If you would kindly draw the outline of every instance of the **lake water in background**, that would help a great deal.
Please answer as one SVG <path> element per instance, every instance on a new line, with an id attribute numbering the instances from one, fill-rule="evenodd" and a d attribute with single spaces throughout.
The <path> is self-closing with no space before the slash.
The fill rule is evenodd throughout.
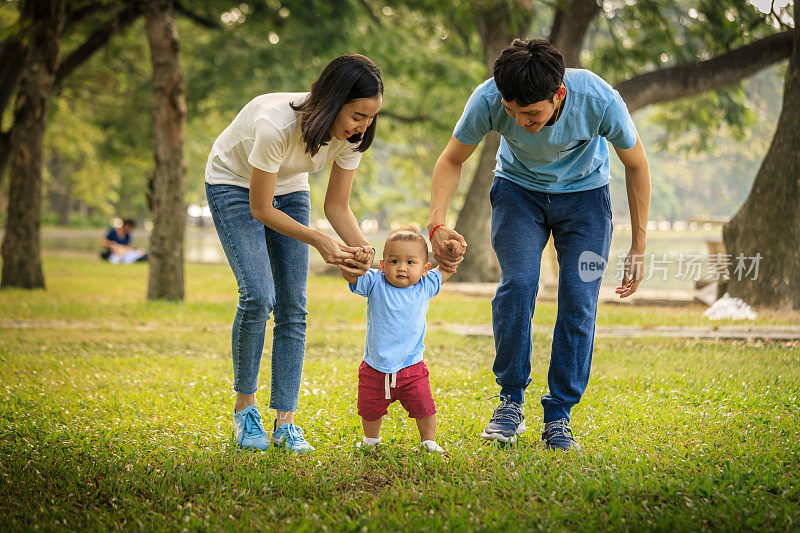
<path id="1" fill-rule="evenodd" d="M 47 251 L 61 251 L 84 252 L 88 254 L 99 254 L 102 249 L 102 242 L 107 230 L 101 230 L 81 228 L 43 228 L 42 233 L 42 250 Z M 225 263 L 226 259 L 217 235 L 213 228 L 193 227 L 188 227 L 185 234 L 185 261 L 195 263 Z M 132 247 L 149 249 L 149 232 L 138 228 L 132 232 Z"/>

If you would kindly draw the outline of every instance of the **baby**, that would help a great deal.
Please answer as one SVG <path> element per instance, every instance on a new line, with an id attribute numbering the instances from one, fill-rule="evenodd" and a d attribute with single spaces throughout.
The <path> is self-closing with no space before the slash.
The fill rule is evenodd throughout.
<path id="1" fill-rule="evenodd" d="M 342 275 L 349 282 L 351 291 L 367 298 L 367 328 L 364 359 L 360 365 L 357 405 L 365 436 L 362 445 L 373 446 L 380 442 L 380 430 L 382 419 L 391 403 L 398 400 L 418 425 L 423 448 L 429 451 L 443 452 L 435 440 L 436 427 L 435 406 L 430 386 L 428 369 L 423 359 L 426 314 L 430 299 L 438 294 L 442 283 L 450 277 L 451 273 L 430 268 L 427 244 L 424 237 L 413 227 L 404 227 L 390 233 L 385 244 L 380 270 L 374 269 L 359 277 L 344 271 Z M 452 241 L 447 244 L 452 248 L 461 247 L 460 243 Z"/>

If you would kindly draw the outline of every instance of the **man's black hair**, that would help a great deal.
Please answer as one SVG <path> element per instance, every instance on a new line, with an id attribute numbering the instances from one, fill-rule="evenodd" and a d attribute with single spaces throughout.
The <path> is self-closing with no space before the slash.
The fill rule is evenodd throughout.
<path id="1" fill-rule="evenodd" d="M 563 82 L 565 67 L 564 60 L 560 52 L 544 39 L 534 39 L 528 40 L 516 39 L 504 49 L 494 63 L 493 75 L 497 86 L 504 100 L 508 102 L 515 102 L 519 106 L 524 107 L 545 100 L 552 102 L 555 94 Z"/>

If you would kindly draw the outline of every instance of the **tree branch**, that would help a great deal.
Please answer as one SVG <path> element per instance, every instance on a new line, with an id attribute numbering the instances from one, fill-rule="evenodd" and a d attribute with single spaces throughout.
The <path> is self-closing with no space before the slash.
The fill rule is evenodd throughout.
<path id="1" fill-rule="evenodd" d="M 174 1 L 173 5 L 176 13 L 182 15 L 196 24 L 209 29 L 221 29 L 221 25 L 217 22 L 189 10 L 178 1 Z"/>
<path id="2" fill-rule="evenodd" d="M 470 41 L 470 35 L 454 16 L 452 22 L 454 30 L 461 40 L 464 46 L 465 55 L 470 56 L 472 55 L 472 47 Z"/>
<path id="3" fill-rule="evenodd" d="M 383 22 L 374 12 L 371 7 L 366 0 L 359 0 L 359 2 L 364 8 L 372 20 L 380 26 L 383 26 Z"/>
<path id="4" fill-rule="evenodd" d="M 140 6 L 136 3 L 119 12 L 91 34 L 85 41 L 62 60 L 55 77 L 54 86 L 57 90 L 65 78 L 88 59 L 108 42 L 112 36 L 133 23 L 141 14 Z"/>
<path id="5" fill-rule="evenodd" d="M 0 118 L 13 95 L 22 72 L 24 62 L 27 58 L 27 43 L 29 39 L 28 31 L 24 28 L 30 25 L 31 20 L 35 17 L 37 2 L 22 2 L 19 7 L 19 13 L 18 30 L 10 34 L 0 45 Z"/>
<path id="6" fill-rule="evenodd" d="M 22 43 L 22 39 L 11 37 L 0 44 L 0 115 L 1 117 L 10 101 L 13 94 L 22 71 L 22 67 L 27 53 L 26 47 Z"/>
<path id="7" fill-rule="evenodd" d="M 786 31 L 763 38 L 739 48 L 704 61 L 696 62 L 648 72 L 619 83 L 615 87 L 619 92 L 631 112 L 653 104 L 674 100 L 729 86 L 777 62 L 789 58 L 792 48 L 792 31 Z"/>
<path id="8" fill-rule="evenodd" d="M 86 17 L 92 14 L 102 10 L 108 7 L 107 3 L 103 2 L 94 2 L 92 3 L 83 5 L 68 12 L 65 24 L 65 30 Z"/>
<path id="9" fill-rule="evenodd" d="M 775 1 L 773 0 L 770 7 L 770 11 L 768 15 L 772 15 L 781 27 L 787 30 L 792 30 L 793 28 L 787 24 L 783 22 L 783 21 L 779 14 L 775 9 Z M 795 18 L 795 25 L 799 24 L 798 23 L 797 18 Z"/>

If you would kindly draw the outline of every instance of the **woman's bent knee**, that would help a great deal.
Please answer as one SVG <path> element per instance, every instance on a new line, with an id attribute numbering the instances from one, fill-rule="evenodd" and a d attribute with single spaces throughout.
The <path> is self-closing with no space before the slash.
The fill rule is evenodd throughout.
<path id="1" fill-rule="evenodd" d="M 267 320 L 274 307 L 274 300 L 267 294 L 258 294 L 251 293 L 240 296 L 238 307 L 247 315 L 253 318 L 253 319 L 260 318 Z"/>

